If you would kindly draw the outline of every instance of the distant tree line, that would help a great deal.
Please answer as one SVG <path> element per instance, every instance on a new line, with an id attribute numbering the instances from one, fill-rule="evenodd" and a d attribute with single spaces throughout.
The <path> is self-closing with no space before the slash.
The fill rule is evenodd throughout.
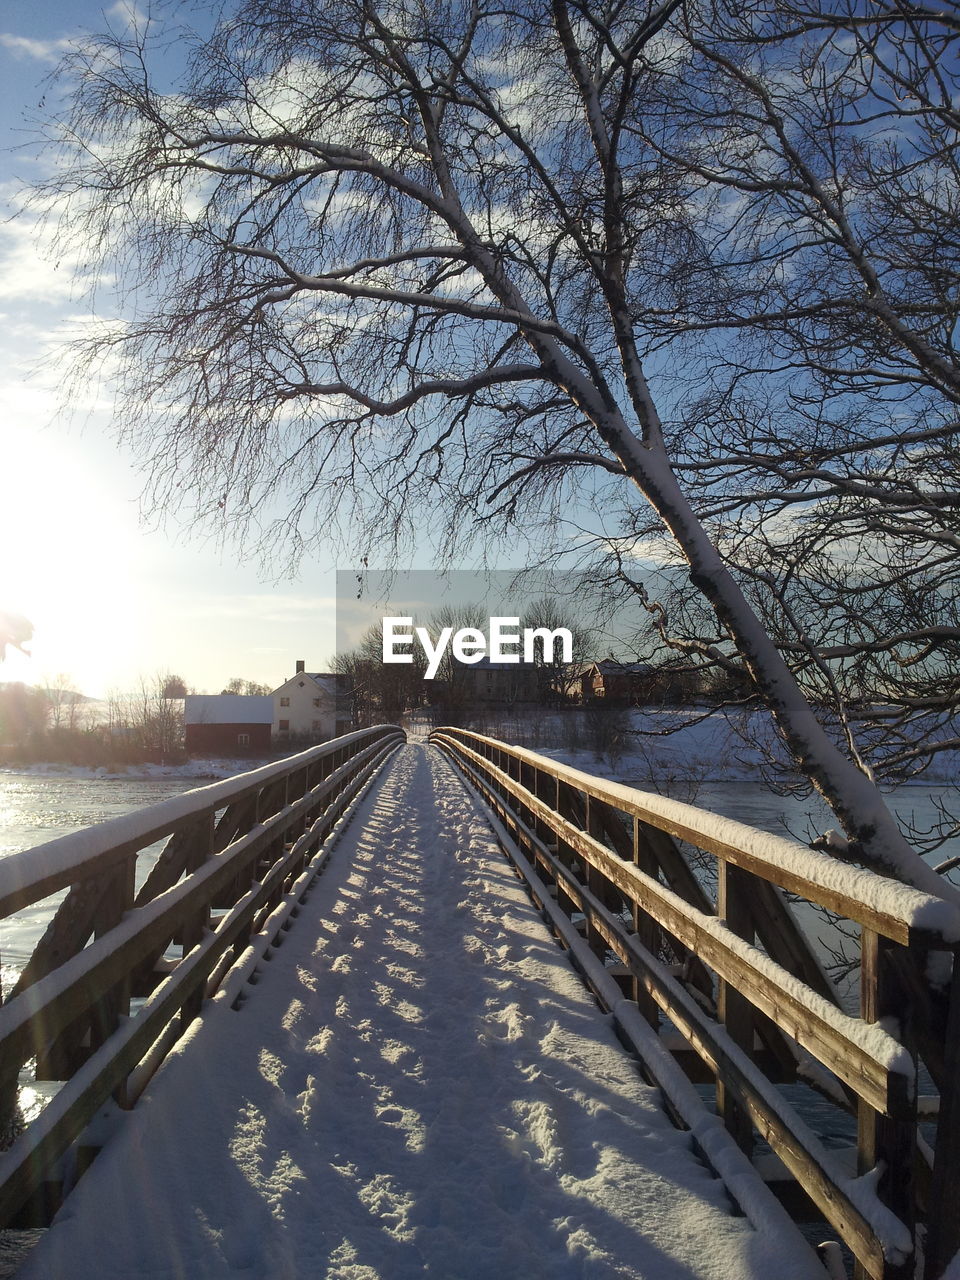
<path id="1" fill-rule="evenodd" d="M 20 683 L 0 684 L 0 764 L 11 765 L 52 762 L 98 767 L 142 763 L 176 764 L 185 761 L 183 700 L 190 691 L 183 676 L 162 671 L 150 677 L 141 677 L 134 690 L 112 693 L 101 702 L 86 697 L 73 690 L 71 677 L 63 672 L 43 679 L 37 688 Z M 223 694 L 268 695 L 270 687 L 238 676 L 227 681 Z"/>

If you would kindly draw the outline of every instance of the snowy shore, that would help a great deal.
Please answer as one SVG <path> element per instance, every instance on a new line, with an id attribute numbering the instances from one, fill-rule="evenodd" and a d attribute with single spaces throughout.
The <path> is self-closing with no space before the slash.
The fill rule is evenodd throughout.
<path id="1" fill-rule="evenodd" d="M 476 731 L 521 745 L 582 770 L 632 784 L 679 795 L 703 782 L 762 782 L 763 765 L 778 752 L 769 714 L 760 710 L 738 715 L 699 708 L 646 708 L 601 715 L 594 709 L 574 708 L 563 711 L 537 710 L 520 714 L 493 712 L 476 724 Z M 257 768 L 267 759 L 225 758 L 192 759 L 182 764 L 137 763 L 113 768 L 50 763 L 0 768 L 0 774 L 62 776 L 83 779 L 196 779 L 198 783 L 225 778 Z M 960 785 L 960 750 L 941 752 L 924 772 L 907 782 L 922 785 Z M 430 727 L 423 712 L 409 717 L 410 740 L 426 737 Z"/>

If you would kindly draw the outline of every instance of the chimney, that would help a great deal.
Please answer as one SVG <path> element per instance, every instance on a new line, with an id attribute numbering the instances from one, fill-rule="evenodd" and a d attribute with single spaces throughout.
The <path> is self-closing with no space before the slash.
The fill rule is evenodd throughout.
<path id="1" fill-rule="evenodd" d="M 296 660 L 296 670 L 295 674 L 300 674 L 305 672 L 305 660 Z"/>

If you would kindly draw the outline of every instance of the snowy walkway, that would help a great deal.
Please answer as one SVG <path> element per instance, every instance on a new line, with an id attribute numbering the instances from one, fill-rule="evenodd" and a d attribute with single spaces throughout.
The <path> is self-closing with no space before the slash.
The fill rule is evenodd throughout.
<path id="1" fill-rule="evenodd" d="M 644 1277 L 648 1280 L 787 1280 L 811 1274 L 810 1259 L 791 1259 L 730 1212 L 725 1194 L 657 1108 L 655 1091 L 644 1086 L 601 1015 L 541 922 L 454 771 L 433 747 L 412 744 L 398 751 L 361 804 L 299 916 L 238 1012 L 220 1000 L 170 1059 L 78 1187 L 17 1280 L 249 1277 L 253 1280 L 404 1280 L 425 1276 L 454 1280 L 561 1280 L 568 1277 Z"/>

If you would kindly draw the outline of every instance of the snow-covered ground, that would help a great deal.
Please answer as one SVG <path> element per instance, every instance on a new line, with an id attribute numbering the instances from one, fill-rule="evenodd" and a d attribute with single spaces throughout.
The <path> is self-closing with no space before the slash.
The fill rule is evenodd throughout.
<path id="1" fill-rule="evenodd" d="M 770 753 L 787 763 L 776 741 L 770 715 L 766 711 L 732 712 L 702 708 L 640 708 L 625 710 L 598 705 L 590 708 L 571 708 L 561 711 L 533 710 L 524 716 L 490 712 L 476 727 L 477 731 L 521 745 L 584 770 L 664 791 L 682 798 L 706 782 L 762 782 L 762 769 Z M 916 780 L 920 785 L 960 784 L 960 751 L 943 751 Z M 949 731 L 941 727 L 936 736 L 946 738 Z M 960 738 L 960 725 L 948 736 Z"/>
<path id="2" fill-rule="evenodd" d="M 819 1275 L 811 1256 L 733 1216 L 724 1191 L 669 1122 L 537 915 L 456 774 L 434 748 L 417 744 L 401 748 L 362 802 L 283 944 L 264 961 L 238 1010 L 219 999 L 165 1064 L 135 1111 L 128 1112 L 17 1280 L 154 1277 L 372 1280 L 644 1277 L 648 1280 L 782 1280 Z"/>

